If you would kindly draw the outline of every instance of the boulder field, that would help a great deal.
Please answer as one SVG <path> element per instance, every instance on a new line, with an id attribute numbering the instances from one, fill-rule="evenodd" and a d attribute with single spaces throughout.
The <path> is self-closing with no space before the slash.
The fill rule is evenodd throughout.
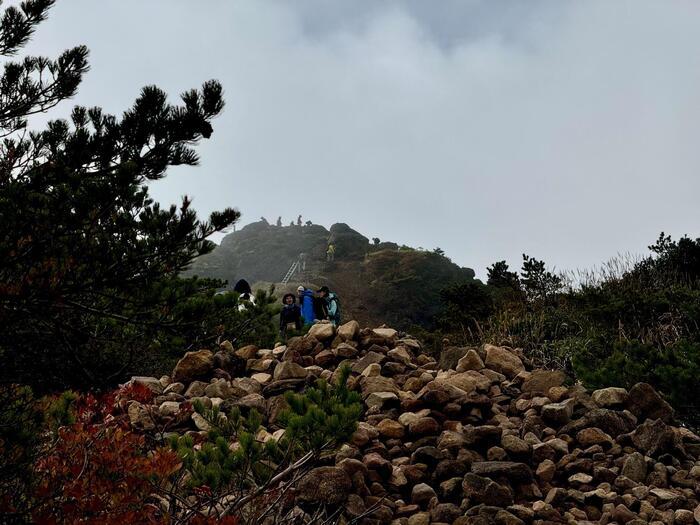
<path id="1" fill-rule="evenodd" d="M 295 503 L 301 507 L 321 503 L 343 507 L 346 520 L 362 516 L 361 523 L 408 525 L 448 524 L 509 525 L 565 523 L 684 525 L 700 524 L 700 437 L 677 423 L 671 406 L 649 385 L 640 383 L 628 390 L 614 387 L 589 392 L 579 384 L 571 384 L 562 372 L 533 369 L 521 350 L 489 345 L 478 348 L 451 348 L 451 369 L 441 369 L 437 360 L 423 352 L 420 341 L 390 328 L 363 329 L 354 320 L 335 329 L 329 324 L 316 324 L 307 335 L 290 339 L 287 344 L 269 350 L 250 346 L 236 348 L 226 341 L 214 352 L 207 350 L 186 353 L 170 375 L 161 378 L 135 377 L 130 381 L 143 384 L 157 393 L 152 406 L 130 401 L 128 411 L 133 428 L 150 433 L 167 427 L 169 433 L 206 432 L 208 423 L 196 413 L 182 417 L 181 404 L 199 399 L 205 406 L 216 405 L 258 409 L 264 420 L 258 439 L 265 441 L 283 432 L 275 422 L 285 404 L 283 393 L 291 389 L 300 391 L 320 378 L 332 380 L 341 364 L 348 364 L 352 371 L 348 386 L 361 394 L 365 410 L 353 438 L 314 468 L 294 487 Z"/>

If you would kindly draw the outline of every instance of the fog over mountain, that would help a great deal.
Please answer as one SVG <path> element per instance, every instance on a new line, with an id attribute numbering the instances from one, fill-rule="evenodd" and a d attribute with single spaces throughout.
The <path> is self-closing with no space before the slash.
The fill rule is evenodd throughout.
<path id="1" fill-rule="evenodd" d="M 700 154 L 700 40 L 698 3 L 641 1 L 533 2 L 471 0 L 462 2 L 282 1 L 75 0 L 59 2 L 28 51 L 55 56 L 61 49 L 84 42 L 91 50 L 91 69 L 75 102 L 119 112 L 128 107 L 144 84 L 157 84 L 174 95 L 207 79 L 218 78 L 226 88 L 227 110 L 216 122 L 213 139 L 201 145 L 202 167 L 176 170 L 153 189 L 157 198 L 168 204 L 188 193 L 202 214 L 233 204 L 243 212 L 243 223 L 282 215 L 286 223 L 300 214 L 316 223 L 348 222 L 365 234 L 415 246 L 440 247 L 460 265 L 472 267 L 483 279 L 487 264 L 502 258 L 519 267 L 521 252 L 530 253 L 561 269 L 593 265 L 621 251 L 642 252 L 661 230 L 676 235 L 700 235 L 698 206 Z M 71 106 L 65 103 L 54 113 L 67 115 Z"/>

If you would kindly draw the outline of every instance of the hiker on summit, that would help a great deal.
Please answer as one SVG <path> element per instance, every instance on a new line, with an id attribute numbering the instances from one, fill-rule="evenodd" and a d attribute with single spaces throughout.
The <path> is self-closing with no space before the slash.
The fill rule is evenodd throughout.
<path id="1" fill-rule="evenodd" d="M 318 291 L 318 293 L 325 303 L 327 314 L 327 319 L 336 327 L 341 324 L 341 316 L 339 299 L 335 293 L 330 291 L 327 286 L 322 286 Z"/>
<path id="2" fill-rule="evenodd" d="M 307 289 L 303 286 L 299 286 L 297 289 L 298 298 L 304 325 L 312 325 L 316 318 L 314 310 L 314 294 L 312 290 Z"/>
<path id="3" fill-rule="evenodd" d="M 280 334 L 284 340 L 286 337 L 289 324 L 293 323 L 296 330 L 301 330 L 301 308 L 297 305 L 295 296 L 291 293 L 288 293 L 283 296 L 282 301 L 284 306 L 280 312 Z"/>

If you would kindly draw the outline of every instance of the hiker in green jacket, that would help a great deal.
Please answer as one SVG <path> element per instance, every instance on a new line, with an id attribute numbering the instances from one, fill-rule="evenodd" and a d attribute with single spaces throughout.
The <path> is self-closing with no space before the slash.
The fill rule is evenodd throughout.
<path id="1" fill-rule="evenodd" d="M 328 314 L 328 320 L 336 327 L 340 325 L 341 323 L 340 302 L 337 296 L 334 292 L 331 292 L 327 286 L 323 286 L 318 291 L 319 296 L 325 301 Z"/>

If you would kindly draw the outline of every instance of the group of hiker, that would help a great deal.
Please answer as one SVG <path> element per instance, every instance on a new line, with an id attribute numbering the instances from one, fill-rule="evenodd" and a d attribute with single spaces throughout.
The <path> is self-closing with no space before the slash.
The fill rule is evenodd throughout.
<path id="1" fill-rule="evenodd" d="M 282 217 L 280 215 L 276 222 L 276 227 L 282 227 L 283 225 Z M 296 226 L 301 227 L 302 225 L 302 215 L 299 215 L 296 221 Z M 261 221 L 268 225 L 270 225 L 265 217 L 261 217 Z M 311 226 L 313 223 L 309 220 L 305 221 L 306 226 Z M 294 221 L 290 221 L 289 227 L 294 227 L 295 223 Z"/>
<path id="2" fill-rule="evenodd" d="M 291 324 L 297 330 L 301 330 L 302 326 L 309 326 L 318 321 L 327 320 L 335 326 L 339 326 L 341 322 L 340 303 L 337 294 L 331 292 L 327 286 L 323 286 L 315 292 L 302 286 L 298 286 L 296 295 L 292 293 L 285 294 L 282 298 L 283 307 L 280 313 L 280 334 L 284 340 Z M 234 291 L 239 294 L 239 311 L 245 310 L 250 305 L 255 305 L 255 297 L 249 284 L 246 280 L 242 279 L 235 284 Z"/>
<path id="3" fill-rule="evenodd" d="M 298 286 L 296 295 L 289 292 L 282 297 L 283 307 L 280 313 L 280 335 L 285 338 L 290 325 L 294 325 L 295 330 L 301 330 L 302 325 L 312 325 L 315 321 L 327 320 L 336 327 L 341 321 L 339 297 L 326 286 L 322 286 L 316 293 L 302 286 Z"/>

